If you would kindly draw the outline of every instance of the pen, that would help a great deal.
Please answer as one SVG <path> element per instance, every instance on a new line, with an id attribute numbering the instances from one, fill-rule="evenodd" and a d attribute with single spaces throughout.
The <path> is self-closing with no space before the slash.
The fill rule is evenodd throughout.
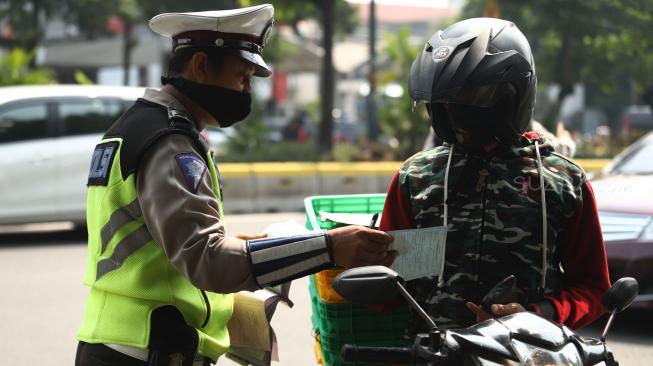
<path id="1" fill-rule="evenodd" d="M 374 229 L 376 225 L 375 226 L 378 217 L 379 215 L 379 213 L 374 213 L 372 217 L 371 224 L 370 222 L 369 228 Z"/>

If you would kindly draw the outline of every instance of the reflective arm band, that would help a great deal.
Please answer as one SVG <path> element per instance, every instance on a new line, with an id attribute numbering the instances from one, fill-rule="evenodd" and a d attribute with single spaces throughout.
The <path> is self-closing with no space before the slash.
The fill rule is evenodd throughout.
<path id="1" fill-rule="evenodd" d="M 271 286 L 290 281 L 324 269 L 333 267 L 333 260 L 331 252 L 331 247 L 327 233 L 325 231 L 318 233 L 312 233 L 296 236 L 259 239 L 247 241 L 247 249 L 255 279 L 260 287 Z"/>

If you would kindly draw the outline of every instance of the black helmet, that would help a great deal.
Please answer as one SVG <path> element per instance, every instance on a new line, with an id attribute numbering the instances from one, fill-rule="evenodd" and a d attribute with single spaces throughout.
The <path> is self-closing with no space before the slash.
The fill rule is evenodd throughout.
<path id="1" fill-rule="evenodd" d="M 491 18 L 473 18 L 456 23 L 433 35 L 412 64 L 409 82 L 409 92 L 415 106 L 420 100 L 426 103 L 434 131 L 443 140 L 452 143 L 460 143 L 471 149 L 476 149 L 491 143 L 510 143 L 526 129 L 531 119 L 534 105 L 536 86 L 535 66 L 529 44 L 525 37 L 512 22 Z"/>

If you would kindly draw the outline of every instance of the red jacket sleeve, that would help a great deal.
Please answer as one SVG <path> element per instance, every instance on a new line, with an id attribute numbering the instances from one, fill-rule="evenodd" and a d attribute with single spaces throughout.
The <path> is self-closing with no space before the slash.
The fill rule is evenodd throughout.
<path id="1" fill-rule="evenodd" d="M 546 298 L 552 303 L 555 310 L 557 321 L 573 329 L 578 329 L 591 323 L 604 313 L 601 298 L 610 286 L 607 261 L 597 209 L 592 189 L 588 181 L 582 187 L 582 199 L 567 228 L 559 236 L 558 243 L 561 253 L 561 260 L 564 271 L 563 280 L 563 289 L 555 294 Z"/>
<path id="2" fill-rule="evenodd" d="M 399 173 L 395 173 L 389 186 L 385 203 L 379 229 L 385 231 L 415 228 L 415 223 L 413 215 L 412 205 L 410 201 L 408 192 L 403 192 L 399 183 Z"/>
<path id="3" fill-rule="evenodd" d="M 412 206 L 407 192 L 403 192 L 399 183 L 399 174 L 395 173 L 389 186 L 379 226 L 379 230 L 388 231 L 415 228 Z M 367 306 L 378 311 L 383 312 L 392 311 L 401 305 L 404 302 L 403 298 L 388 303 L 376 304 L 371 304 Z"/>

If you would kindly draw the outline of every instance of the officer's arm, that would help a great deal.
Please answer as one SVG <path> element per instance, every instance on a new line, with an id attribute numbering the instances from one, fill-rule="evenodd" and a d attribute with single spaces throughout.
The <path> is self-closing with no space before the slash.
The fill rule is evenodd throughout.
<path id="1" fill-rule="evenodd" d="M 255 289 L 257 285 L 252 275 L 246 250 L 245 241 L 226 235 L 223 218 L 219 214 L 218 203 L 212 191 L 210 173 L 203 159 L 195 152 L 195 148 L 189 137 L 176 134 L 161 138 L 145 155 L 138 170 L 137 179 L 138 196 L 146 224 L 153 238 L 163 249 L 166 255 L 177 270 L 184 275 L 197 287 L 214 292 L 227 293 L 250 289 Z M 178 156 L 185 153 L 194 154 L 204 166 L 196 182 L 191 175 L 185 174 L 184 161 Z"/>
<path id="2" fill-rule="evenodd" d="M 178 158 L 180 154 L 196 154 L 195 162 L 201 162 L 189 138 L 181 135 L 173 135 L 163 138 L 149 150 L 143 160 L 137 176 L 138 195 L 145 221 L 152 236 L 162 247 L 172 264 L 196 286 L 209 291 L 224 293 L 255 289 L 261 286 L 285 282 L 333 266 L 335 261 L 348 267 L 362 264 L 391 263 L 393 256 L 388 256 L 386 250 L 391 239 L 386 234 L 369 229 L 352 227 L 335 230 L 329 235 L 323 232 L 291 237 L 245 241 L 226 235 L 223 220 L 219 213 L 218 204 L 211 187 L 211 179 L 207 166 L 197 181 L 184 168 L 184 160 Z"/>

